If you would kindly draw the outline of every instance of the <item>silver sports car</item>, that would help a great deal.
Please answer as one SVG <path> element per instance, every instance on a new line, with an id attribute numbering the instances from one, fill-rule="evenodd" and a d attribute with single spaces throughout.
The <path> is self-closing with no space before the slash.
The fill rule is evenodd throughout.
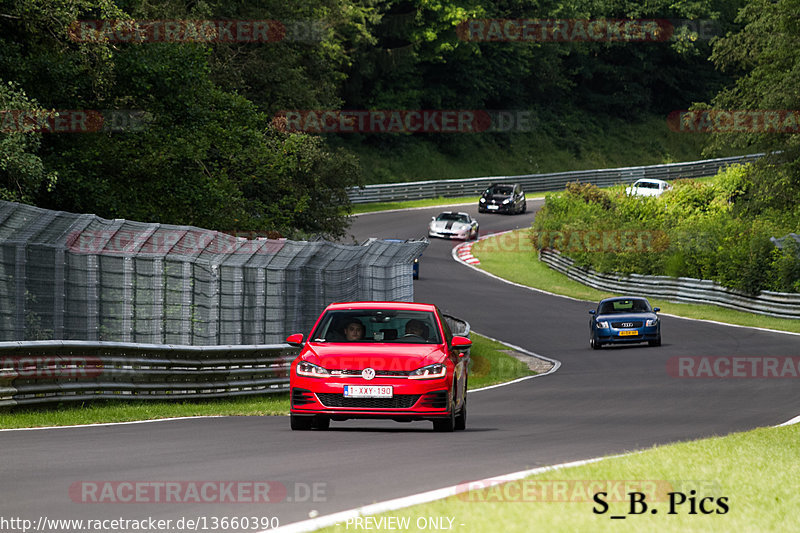
<path id="1" fill-rule="evenodd" d="M 432 217 L 428 227 L 428 237 L 452 238 L 466 240 L 477 239 L 479 235 L 479 225 L 477 220 L 471 218 L 469 214 L 464 212 L 442 212 L 436 217 Z"/>

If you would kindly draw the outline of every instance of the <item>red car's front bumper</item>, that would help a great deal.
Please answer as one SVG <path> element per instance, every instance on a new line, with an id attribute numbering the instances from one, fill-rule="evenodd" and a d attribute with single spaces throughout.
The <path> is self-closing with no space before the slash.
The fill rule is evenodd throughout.
<path id="1" fill-rule="evenodd" d="M 377 378 L 369 381 L 359 378 L 338 379 L 334 378 L 307 378 L 295 376 L 293 380 L 290 394 L 292 415 L 324 415 L 336 420 L 351 418 L 382 418 L 410 420 L 421 420 L 448 417 L 451 404 L 452 379 L 447 378 L 424 380 L 414 380 L 406 378 Z M 350 398 L 344 396 L 344 385 L 392 386 L 392 398 Z"/>

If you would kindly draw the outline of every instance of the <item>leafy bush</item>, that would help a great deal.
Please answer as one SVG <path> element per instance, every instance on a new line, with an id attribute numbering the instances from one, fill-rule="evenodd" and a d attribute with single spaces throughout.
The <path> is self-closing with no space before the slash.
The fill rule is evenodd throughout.
<path id="1" fill-rule="evenodd" d="M 581 199 L 588 204 L 594 203 L 599 205 L 605 209 L 610 209 L 612 204 L 610 199 L 607 193 L 595 185 L 588 183 L 582 184 L 579 182 L 570 182 L 566 184 L 566 190 L 567 194 Z"/>
<path id="2" fill-rule="evenodd" d="M 758 216 L 744 216 L 741 204 L 745 203 L 754 178 L 747 167 L 733 165 L 710 181 L 676 180 L 671 190 L 658 197 L 626 196 L 623 186 L 602 190 L 590 184 L 569 184 L 564 193 L 548 196 L 532 227 L 531 237 L 535 248 L 553 247 L 575 260 L 578 265 L 587 266 L 601 272 L 633 273 L 677 276 L 714 280 L 727 287 L 753 294 L 766 289 L 785 292 L 800 292 L 800 245 L 787 238 L 784 251 L 777 249 L 770 239 L 797 230 L 796 224 L 800 217 L 800 206 L 791 210 L 761 209 Z"/>
<path id="3" fill-rule="evenodd" d="M 800 292 L 800 244 L 790 238 L 784 241 L 783 249 L 774 248 L 771 252 L 772 258 L 770 269 L 771 275 L 769 279 L 768 288 L 771 290 L 781 292 Z"/>

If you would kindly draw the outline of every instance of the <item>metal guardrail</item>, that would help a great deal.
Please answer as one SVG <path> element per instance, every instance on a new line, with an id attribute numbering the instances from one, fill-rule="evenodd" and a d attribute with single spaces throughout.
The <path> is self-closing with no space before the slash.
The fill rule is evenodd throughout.
<path id="1" fill-rule="evenodd" d="M 289 366 L 298 350 L 285 345 L 199 346 L 152 345 L 128 343 L 70 341 L 0 342 L 0 406 L 9 406 L 64 401 L 85 401 L 101 399 L 178 400 L 284 392 L 288 390 Z"/>
<path id="2" fill-rule="evenodd" d="M 286 344 L 209 346 L 141 344 L 131 343 L 71 341 L 13 341 L 0 343 L 0 407 L 49 403 L 100 400 L 178 400 L 227 397 L 288 392 L 290 364 L 300 350 Z M 455 334 L 469 336 L 469 323 L 445 314 L 446 321 Z"/>
<path id="3" fill-rule="evenodd" d="M 539 252 L 540 260 L 550 267 L 574 280 L 596 289 L 620 293 L 637 294 L 670 300 L 697 303 L 708 303 L 732 309 L 776 317 L 800 319 L 800 294 L 763 291 L 757 296 L 726 288 L 713 281 L 681 277 L 659 276 L 604 274 L 585 267 L 576 266 L 573 260 L 554 250 L 544 249 Z"/>
<path id="4" fill-rule="evenodd" d="M 566 183 L 577 181 L 594 184 L 601 187 L 606 187 L 621 183 L 627 184 L 642 178 L 651 178 L 667 180 L 712 176 L 722 168 L 731 164 L 752 162 L 760 158 L 763 154 L 747 155 L 669 164 L 618 168 L 509 176 L 499 176 L 458 179 L 421 181 L 402 183 L 368 185 L 363 188 L 354 188 L 347 190 L 351 203 L 363 203 L 471 196 L 478 196 L 492 183 L 501 181 L 506 182 L 520 183 L 526 193 L 551 191 L 565 189 Z"/>

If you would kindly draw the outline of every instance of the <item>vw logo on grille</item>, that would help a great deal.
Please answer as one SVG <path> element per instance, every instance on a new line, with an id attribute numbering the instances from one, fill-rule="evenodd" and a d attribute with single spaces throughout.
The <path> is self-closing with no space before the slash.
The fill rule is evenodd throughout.
<path id="1" fill-rule="evenodd" d="M 362 378 L 366 380 L 370 380 L 374 379 L 376 374 L 374 369 L 368 367 L 363 370 L 361 374 Z"/>
<path id="2" fill-rule="evenodd" d="M 621 323 L 621 327 L 632 327 L 635 325 L 631 322 Z"/>

